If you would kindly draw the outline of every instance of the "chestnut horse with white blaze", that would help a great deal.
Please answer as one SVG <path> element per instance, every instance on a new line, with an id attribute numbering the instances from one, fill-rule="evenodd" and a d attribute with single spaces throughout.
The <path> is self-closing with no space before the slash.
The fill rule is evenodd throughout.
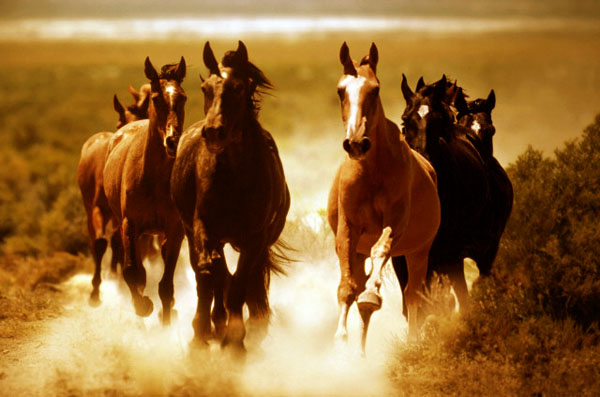
<path id="1" fill-rule="evenodd" d="M 368 55 L 358 64 L 351 59 L 348 47 L 345 42 L 340 49 L 340 60 L 344 68 L 344 75 L 339 79 L 338 88 L 346 137 L 342 145 L 348 156 L 339 167 L 331 189 L 328 202 L 329 223 L 334 232 L 341 273 L 338 295 L 340 310 L 336 340 L 347 340 L 347 317 L 350 306 L 357 301 L 362 323 L 362 349 L 364 354 L 369 321 L 373 312 L 381 307 L 382 301 L 379 291 L 381 284 L 382 268 L 391 256 L 406 255 L 408 266 L 408 282 L 404 294 L 408 308 L 408 339 L 413 342 L 418 338 L 417 309 L 427 270 L 428 254 L 440 222 L 440 205 L 437 192 L 435 171 L 426 159 L 411 149 L 394 123 L 385 117 L 379 94 L 380 84 L 376 75 L 378 56 L 377 46 L 372 44 Z M 364 265 L 366 258 L 370 258 L 372 271 L 367 278 Z"/>
<path id="2" fill-rule="evenodd" d="M 125 256 L 123 276 L 131 292 L 136 313 L 141 316 L 149 316 L 153 309 L 153 302 L 143 294 L 146 282 L 146 273 L 142 263 L 142 241 L 141 236 L 145 234 L 158 235 L 161 242 L 161 253 L 165 267 L 163 276 L 159 284 L 159 294 L 162 304 L 162 321 L 166 326 L 170 321 L 170 314 L 174 299 L 173 276 L 183 237 L 183 228 L 170 194 L 170 175 L 184 121 L 184 108 L 186 97 L 181 85 L 186 73 L 186 65 L 183 56 L 178 64 L 163 66 L 160 76 L 147 57 L 145 63 L 145 74 L 151 84 L 151 97 L 148 110 L 149 119 L 128 124 L 120 130 L 119 142 L 111 147 L 104 170 L 104 184 L 106 196 L 113 213 L 121 228 L 121 234 Z"/>
<path id="3" fill-rule="evenodd" d="M 203 85 L 206 118 L 192 125 L 184 132 L 179 146 L 171 180 L 171 191 L 182 218 L 189 244 L 191 264 L 196 275 L 198 300 L 196 316 L 193 323 L 196 341 L 204 345 L 213 337 L 211 319 L 218 338 L 223 338 L 221 346 L 231 346 L 239 352 L 244 351 L 245 328 L 242 309 L 246 303 L 250 316 L 249 321 L 261 337 L 265 334 L 270 312 L 268 297 L 270 274 L 282 269 L 271 251 L 283 229 L 290 204 L 290 196 L 275 141 L 269 132 L 263 129 L 258 120 L 260 90 L 271 88 L 271 83 L 257 67 L 249 61 L 246 46 L 240 40 L 236 51 L 228 51 L 219 64 L 208 42 L 204 48 L 203 59 L 210 72 Z M 230 277 L 222 250 L 227 242 L 240 253 L 236 271 Z"/>
<path id="4" fill-rule="evenodd" d="M 88 229 L 92 254 L 96 266 L 92 280 L 92 289 L 89 302 L 93 306 L 100 304 L 99 288 L 101 283 L 101 263 L 109 242 L 112 250 L 111 269 L 116 272 L 118 263 L 123 263 L 123 253 L 120 235 L 118 231 L 118 226 L 113 217 L 104 192 L 103 177 L 103 172 L 110 142 L 115 134 L 111 132 L 100 132 L 91 136 L 83 145 L 77 174 L 77 178 L 86 212 Z M 113 98 L 113 105 L 119 116 L 117 124 L 117 129 L 131 122 L 147 118 L 148 99 L 143 97 L 130 86 L 129 90 L 137 101 L 126 109 L 119 102 L 116 93 Z"/>

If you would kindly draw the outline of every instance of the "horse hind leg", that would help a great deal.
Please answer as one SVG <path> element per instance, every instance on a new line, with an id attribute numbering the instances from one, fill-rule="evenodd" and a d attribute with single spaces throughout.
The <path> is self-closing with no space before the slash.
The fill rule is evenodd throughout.
<path id="1" fill-rule="evenodd" d="M 270 268 L 269 264 L 271 260 L 269 252 L 266 250 L 258 256 L 257 261 L 258 266 L 255 267 L 254 271 L 248 274 L 246 301 L 249 310 L 248 329 L 248 341 L 255 345 L 259 345 L 262 341 L 266 337 L 271 313 L 269 305 L 268 294 L 270 279 Z"/>
<path id="2" fill-rule="evenodd" d="M 102 259 L 106 251 L 108 242 L 103 238 L 104 224 L 104 220 L 101 212 L 98 207 L 94 207 L 90 217 L 88 217 L 88 226 L 91 242 L 92 254 L 95 266 L 95 270 L 92 280 L 92 291 L 90 295 L 89 302 L 90 305 L 96 307 L 101 303 L 99 295 L 99 289 L 101 282 L 101 269 Z"/>
<path id="3" fill-rule="evenodd" d="M 111 266 L 111 272 L 117 272 L 119 263 L 122 270 L 124 266 L 124 256 L 122 240 L 120 230 L 116 230 L 111 237 L 111 247 L 112 251 Z"/>
<path id="4" fill-rule="evenodd" d="M 403 255 L 398 257 L 393 257 L 392 260 L 393 267 L 399 282 L 402 293 L 403 299 L 402 301 L 403 309 L 402 313 L 406 319 L 407 317 L 407 308 L 405 299 L 404 294 L 405 289 L 408 282 L 408 272 L 406 259 Z"/>
<path id="5" fill-rule="evenodd" d="M 404 294 L 406 300 L 408 319 L 408 342 L 416 342 L 418 338 L 419 323 L 418 316 L 418 311 L 421 301 L 421 294 L 423 290 L 423 286 L 426 280 L 428 261 L 428 255 L 429 249 L 407 256 L 408 274 L 408 282 Z"/>
<path id="6" fill-rule="evenodd" d="M 153 310 L 153 304 L 149 297 L 142 295 L 146 284 L 146 272 L 142 263 L 141 256 L 137 251 L 137 234 L 133 226 L 126 217 L 122 223 L 121 231 L 125 261 L 123 272 L 123 276 L 130 290 L 136 314 L 143 317 L 149 316 Z"/>
<path id="7" fill-rule="evenodd" d="M 173 281 L 176 265 L 179 255 L 183 238 L 183 231 L 178 223 L 166 236 L 167 240 L 162 246 L 161 252 L 164 264 L 164 272 L 159 284 L 159 294 L 162 305 L 162 322 L 164 326 L 169 325 L 171 320 L 171 310 L 174 305 L 174 286 Z M 147 240 L 146 242 L 145 242 L 148 247 Z"/>

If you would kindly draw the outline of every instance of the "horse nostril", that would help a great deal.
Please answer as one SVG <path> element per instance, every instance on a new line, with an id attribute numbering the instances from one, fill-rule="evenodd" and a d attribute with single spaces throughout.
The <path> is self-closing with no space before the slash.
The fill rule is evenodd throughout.
<path id="1" fill-rule="evenodd" d="M 167 136 L 166 141 L 167 148 L 171 149 L 175 149 L 176 145 L 175 139 L 172 137 L 168 137 Z"/>
<path id="2" fill-rule="evenodd" d="M 370 139 L 366 137 L 361 140 L 361 148 L 363 153 L 365 153 L 370 149 L 371 145 Z"/>
<path id="3" fill-rule="evenodd" d="M 343 142 L 343 149 L 348 153 L 352 152 L 351 151 L 351 147 L 350 144 L 349 139 L 345 139 Z"/>

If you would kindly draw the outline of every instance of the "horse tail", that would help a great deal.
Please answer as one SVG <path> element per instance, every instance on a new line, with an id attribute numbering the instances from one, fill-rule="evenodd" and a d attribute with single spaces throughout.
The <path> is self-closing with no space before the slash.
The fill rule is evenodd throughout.
<path id="1" fill-rule="evenodd" d="M 270 308 L 268 294 L 270 284 L 271 274 L 286 274 L 285 270 L 286 264 L 294 261 L 285 252 L 293 249 L 284 242 L 279 240 L 271 247 L 266 250 L 266 254 L 264 260 L 258 262 L 253 270 L 248 276 L 248 286 L 246 292 L 246 302 L 251 316 L 266 317 L 270 314 Z"/>

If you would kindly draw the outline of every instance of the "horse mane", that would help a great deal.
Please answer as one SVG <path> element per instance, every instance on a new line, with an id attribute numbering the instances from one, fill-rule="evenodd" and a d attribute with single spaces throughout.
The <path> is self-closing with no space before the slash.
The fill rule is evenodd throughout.
<path id="1" fill-rule="evenodd" d="M 272 90 L 274 87 L 272 83 L 258 67 L 249 61 L 247 63 L 244 67 L 240 67 L 236 51 L 229 51 L 225 53 L 221 62 L 223 66 L 233 68 L 236 72 L 240 73 L 241 77 L 249 80 L 249 92 L 248 103 L 250 108 L 256 116 L 260 108 L 260 103 L 263 95 L 268 94 L 268 90 Z"/>
<path id="2" fill-rule="evenodd" d="M 176 80 L 175 72 L 177 68 L 179 65 L 178 63 L 175 63 L 171 64 L 167 64 L 162 66 L 161 71 L 159 77 L 160 79 L 171 80 Z"/>

